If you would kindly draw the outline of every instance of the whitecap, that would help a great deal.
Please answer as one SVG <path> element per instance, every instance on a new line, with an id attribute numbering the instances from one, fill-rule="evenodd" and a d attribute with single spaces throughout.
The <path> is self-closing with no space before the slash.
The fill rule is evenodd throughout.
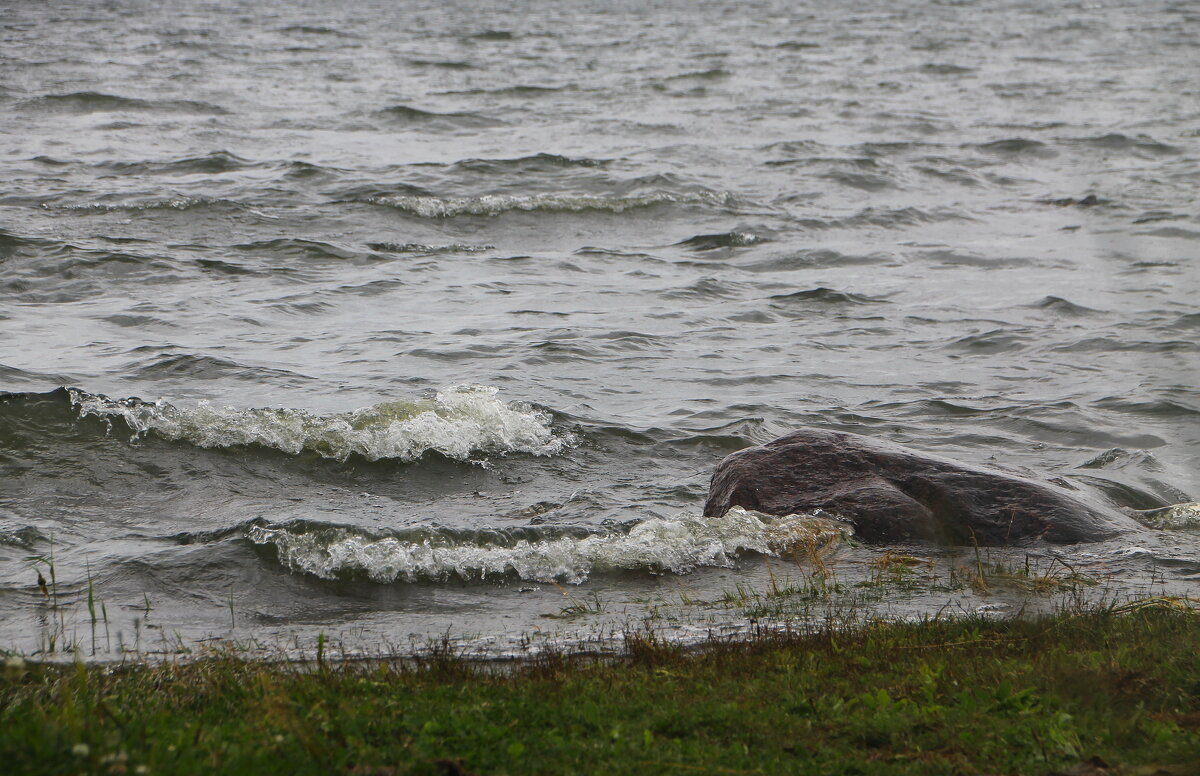
<path id="1" fill-rule="evenodd" d="M 668 203 L 707 205 L 728 205 L 731 199 L 729 195 L 709 192 L 681 195 L 660 192 L 641 196 L 613 197 L 586 195 L 541 194 L 524 196 L 508 195 L 486 195 L 475 197 L 442 198 L 429 196 L 401 195 L 382 195 L 370 198 L 367 202 L 394 208 L 424 218 L 451 218 L 464 215 L 495 216 L 508 211 L 570 212 L 601 211 L 616 213 Z"/>
<path id="2" fill-rule="evenodd" d="M 326 579 L 347 575 L 363 575 L 378 583 L 457 577 L 468 580 L 513 575 L 528 581 L 581 583 L 593 572 L 620 570 L 685 573 L 699 567 L 731 567 L 739 554 L 749 552 L 775 556 L 788 553 L 797 546 L 823 546 L 848 534 L 846 524 L 817 516 L 795 515 L 779 518 L 735 508 L 722 517 L 702 517 L 688 514 L 642 520 L 625 530 L 596 532 L 583 536 L 548 536 L 544 539 L 522 539 L 512 544 L 481 540 L 465 540 L 447 532 L 414 540 L 393 536 L 374 536 L 346 527 L 279 526 L 251 525 L 246 534 L 255 544 L 275 546 L 281 563 L 287 568 Z"/>
<path id="3" fill-rule="evenodd" d="M 137 437 L 148 433 L 208 448 L 259 445 L 294 455 L 307 451 L 339 461 L 356 454 L 372 461 L 381 459 L 414 460 L 431 451 L 456 460 L 468 460 L 478 455 L 520 453 L 546 456 L 559 453 L 575 441 L 569 434 L 555 434 L 548 413 L 520 402 L 506 403 L 497 398 L 498 388 L 487 386 L 458 386 L 438 392 L 432 399 L 405 400 L 382 403 L 345 413 L 319 414 L 292 408 L 263 408 L 241 409 L 203 403 L 187 409 L 163 401 L 147 402 L 131 399 L 116 400 L 71 389 L 70 397 L 82 417 L 121 418 Z"/>
<path id="4" fill-rule="evenodd" d="M 1200 502 L 1191 502 L 1143 512 L 1137 516 L 1141 522 L 1151 528 L 1163 530 L 1193 530 L 1200 529 Z"/>

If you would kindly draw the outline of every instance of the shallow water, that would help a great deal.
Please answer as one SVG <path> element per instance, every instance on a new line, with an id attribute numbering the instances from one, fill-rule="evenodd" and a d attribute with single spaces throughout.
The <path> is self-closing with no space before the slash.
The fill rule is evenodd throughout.
<path id="1" fill-rule="evenodd" d="M 0 645 L 29 651 L 94 639 L 91 608 L 108 620 L 97 654 L 218 638 L 303 643 L 332 632 L 353 652 L 450 635 L 500 652 L 537 638 L 575 638 L 649 621 L 687 633 L 746 626 L 746 608 L 703 605 L 814 572 L 794 548 L 838 528 L 808 519 L 700 518 L 710 470 L 725 454 L 807 424 L 874 435 L 958 459 L 1069 479 L 1137 510 L 1200 499 L 1200 195 L 1200 104 L 1193 70 L 1200 53 L 1200 15 L 1191 3 L 878 2 L 824 4 L 519 2 L 485 10 L 470 2 L 152 3 L 125 0 L 87 8 L 0 3 L 0 335 L 0 417 Z M 1195 594 L 1200 558 L 1193 514 L 1102 545 L 993 550 L 989 562 L 1061 577 L 1067 567 L 1098 582 L 1092 595 Z M 1024 586 L 984 590 L 948 580 L 973 554 L 902 548 L 932 562 L 926 586 L 878 585 L 881 550 L 835 539 L 824 559 L 847 588 L 874 591 L 865 605 L 890 617 L 1048 605 Z M 53 552 L 55 607 L 35 584 Z"/>

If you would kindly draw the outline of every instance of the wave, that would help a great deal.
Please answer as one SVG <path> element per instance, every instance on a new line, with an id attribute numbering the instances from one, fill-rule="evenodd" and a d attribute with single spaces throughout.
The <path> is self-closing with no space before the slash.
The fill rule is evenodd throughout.
<path id="1" fill-rule="evenodd" d="M 1094 406 L 1107 410 L 1153 418 L 1184 418 L 1200 416 L 1200 406 L 1190 406 L 1182 402 L 1167 399 L 1149 400 L 1120 396 L 1112 396 L 1094 401 Z"/>
<path id="2" fill-rule="evenodd" d="M 734 231 L 725 233 L 695 235 L 679 242 L 674 245 L 691 248 L 698 251 L 708 251 L 722 248 L 741 247 L 746 247 L 763 243 L 770 242 L 768 238 L 749 232 Z"/>
<path id="3" fill-rule="evenodd" d="M 248 206 L 240 202 L 220 198 L 198 197 L 175 197 L 177 198 L 153 199 L 131 202 L 108 203 L 104 202 L 51 204 L 43 203 L 40 207 L 50 210 L 76 211 L 104 213 L 123 212 L 142 212 L 160 210 L 188 210 L 205 208 L 243 210 Z"/>
<path id="4" fill-rule="evenodd" d="M 682 81 L 703 80 L 722 80 L 731 77 L 732 73 L 719 67 L 706 70 L 681 73 L 669 76 L 661 80 L 668 83 Z"/>
<path id="5" fill-rule="evenodd" d="M 842 291 L 826 287 L 818 287 L 811 289 L 801 290 L 787 294 L 775 295 L 768 298 L 776 302 L 812 302 L 830 304 L 864 304 L 887 303 L 884 299 Z"/>
<path id="6" fill-rule="evenodd" d="M 505 97 L 540 96 L 575 88 L 569 85 L 559 86 L 546 86 L 530 84 L 517 84 L 509 86 L 496 88 L 476 88 L 444 91 L 437 93 L 444 95 L 462 95 L 477 96 L 481 95 Z"/>
<path id="7" fill-rule="evenodd" d="M 549 414 L 522 403 L 503 403 L 497 398 L 498 388 L 486 386 L 457 386 L 437 393 L 432 399 L 385 402 L 347 413 L 319 414 L 292 408 L 264 408 L 240 409 L 204 403 L 185 409 L 163 401 L 146 402 L 136 398 L 114 399 L 69 388 L 68 397 L 81 418 L 120 419 L 138 437 L 150 434 L 172 441 L 181 441 L 205 448 L 224 448 L 256 445 L 295 455 L 307 452 L 342 462 L 354 454 L 371 461 L 386 459 L 413 462 L 431 451 L 464 462 L 479 456 L 521 453 L 545 456 L 557 454 L 575 442 L 569 434 L 555 434 Z"/>
<path id="8" fill-rule="evenodd" d="M 365 258 L 364 254 L 336 245 L 320 241 L 295 238 L 277 238 L 233 245 L 231 249 L 254 256 L 264 256 L 281 257 L 294 260 L 344 260 Z"/>
<path id="9" fill-rule="evenodd" d="M 1057 156 L 1057 152 L 1050 148 L 1044 142 L 1020 137 L 997 140 L 972 146 L 981 151 L 1008 156 L 1013 155 L 1028 155 L 1040 158 L 1047 158 Z"/>
<path id="10" fill-rule="evenodd" d="M 930 261 L 935 261 L 944 266 L 993 268 L 1029 266 L 1036 263 L 1033 259 L 1018 257 L 993 257 L 965 251 L 958 251 L 945 248 L 919 251 L 915 254 Z"/>
<path id="11" fill-rule="evenodd" d="M 581 583 L 595 572 L 638 571 L 686 573 L 700 567 L 731 567 L 739 555 L 748 552 L 777 556 L 807 545 L 823 546 L 850 533 L 846 525 L 827 518 L 795 515 L 777 518 L 735 508 L 719 519 L 684 514 L 673 518 L 652 518 L 606 531 L 565 534 L 552 528 L 528 528 L 516 533 L 498 531 L 472 534 L 434 529 L 382 537 L 344 526 L 319 526 L 305 522 L 250 526 L 245 534 L 254 544 L 274 546 L 280 563 L 291 570 L 326 579 L 362 576 L 379 583 L 457 578 L 471 580 L 512 576 L 531 581 Z"/>
<path id="12" fill-rule="evenodd" d="M 476 69 L 476 66 L 466 61 L 452 60 L 438 60 L 416 59 L 411 59 L 407 62 L 413 66 L 422 67 L 433 67 L 457 70 Z"/>
<path id="13" fill-rule="evenodd" d="M 200 101 L 188 100 L 154 100 L 126 97 L 90 91 L 62 94 L 49 94 L 27 101 L 27 105 L 38 108 L 77 113 L 142 111 L 147 112 L 171 112 L 197 114 L 226 115 L 229 111 L 219 106 Z"/>
<path id="14" fill-rule="evenodd" d="M 505 30 L 487 30 L 476 33 L 468 34 L 463 36 L 465 39 L 491 41 L 507 41 L 514 40 L 516 37 L 513 32 Z"/>
<path id="15" fill-rule="evenodd" d="M 1200 349 L 1200 345 L 1191 339 L 1163 340 L 1152 341 L 1129 339 L 1119 339 L 1113 336 L 1103 335 L 1101 336 L 1087 336 L 1081 339 L 1068 341 L 1053 345 L 1048 348 L 1052 352 L 1087 353 L 1108 352 L 1167 353 L 1194 351 Z"/>
<path id="16" fill-rule="evenodd" d="M 348 172 L 342 169 L 294 159 L 248 159 L 225 150 L 218 150 L 206 154 L 165 159 L 111 160 L 89 163 L 82 160 L 65 160 L 42 156 L 30 159 L 41 164 L 56 166 L 87 165 L 90 169 L 107 173 L 113 172 L 128 176 L 147 175 L 182 176 L 187 175 L 213 175 L 262 170 L 272 170 L 277 172 L 285 179 L 302 179 L 323 176 L 333 177 Z"/>
<path id="17" fill-rule="evenodd" d="M 1162 467 L 1152 454 L 1143 450 L 1131 451 L 1120 448 L 1112 448 L 1078 465 L 1078 469 L 1110 469 L 1141 468 L 1151 471 L 1160 471 Z"/>
<path id="18" fill-rule="evenodd" d="M 1038 200 L 1041 204 L 1051 205 L 1059 207 L 1081 207 L 1085 208 L 1111 204 L 1108 200 L 1102 200 L 1094 194 L 1088 194 L 1081 198 L 1066 197 L 1056 198 L 1049 198 Z"/>
<path id="19" fill-rule="evenodd" d="M 880 191 L 898 188 L 897 183 L 885 175 L 874 174 L 841 169 L 832 169 L 817 176 L 829 180 L 847 187 L 863 191 Z"/>
<path id="20" fill-rule="evenodd" d="M 236 361 L 209 356 L 169 352 L 156 355 L 143 361 L 127 364 L 125 368 L 130 375 L 142 380 L 150 381 L 168 379 L 192 378 L 197 380 L 226 378 L 258 383 L 268 376 L 275 376 L 293 379 L 301 377 L 298 373 L 280 369 L 246 365 Z M 147 320 L 140 320 L 137 325 L 146 325 Z"/>
<path id="21" fill-rule="evenodd" d="M 48 373 L 28 371 L 2 363 L 0 363 L 0 379 L 9 382 L 42 383 L 61 383 L 66 381 L 63 375 Z M 8 394 L 0 391 L 0 403 L 9 396 L 14 395 L 20 396 L 24 394 Z"/>
<path id="22" fill-rule="evenodd" d="M 1141 231 L 1133 233 L 1139 236 L 1161 237 L 1194 240 L 1200 239 L 1200 231 L 1180 227 L 1165 226 Z"/>
<path id="23" fill-rule="evenodd" d="M 19 236 L 13 233 L 0 229 L 0 261 L 15 257 L 31 255 L 42 250 L 53 249 L 61 249 L 64 243 L 45 239 L 25 236 Z"/>
<path id="24" fill-rule="evenodd" d="M 808 249 L 770 257 L 740 266 L 743 270 L 762 273 L 791 271 L 801 269 L 884 264 L 896 262 L 893 257 L 885 255 L 855 255 L 845 254 L 829 249 Z"/>
<path id="25" fill-rule="evenodd" d="M 1145 511 L 1137 516 L 1138 520 L 1148 527 L 1160 530 L 1195 530 L 1200 529 L 1200 501 L 1174 505 L 1164 508 Z"/>
<path id="26" fill-rule="evenodd" d="M 451 164 L 452 169 L 465 170 L 474 173 L 484 173 L 495 174 L 509 172 L 529 173 L 534 172 L 549 172 L 578 167 L 604 167 L 611 163 L 607 159 L 576 158 L 546 153 L 539 153 L 528 156 L 506 159 L 467 159 Z"/>
<path id="27" fill-rule="evenodd" d="M 279 28 L 278 32 L 287 33 L 296 33 L 308 35 L 328 35 L 340 37 L 358 37 L 327 26 L 307 25 L 297 24 Z"/>
<path id="28" fill-rule="evenodd" d="M 828 222 L 827 226 L 835 228 L 857 228 L 865 226 L 873 226 L 889 228 L 927 224 L 958 220 L 974 220 L 968 213 L 950 208 L 941 208 L 927 210 L 915 207 L 887 208 L 866 207 L 854 215 Z"/>
<path id="29" fill-rule="evenodd" d="M 1177 155 L 1183 152 L 1180 148 L 1159 141 L 1149 136 L 1142 134 L 1132 137 L 1117 133 L 1110 133 L 1100 136 L 1075 138 L 1065 142 L 1073 144 L 1096 148 L 1106 151 L 1127 151 L 1135 153 L 1139 152 L 1153 156 L 1168 155 Z"/>
<path id="30" fill-rule="evenodd" d="M 204 155 L 163 161 L 115 161 L 101 163 L 95 166 L 100 169 L 110 170 L 128 175 L 183 174 L 219 174 L 257 168 L 263 165 L 225 151 L 217 151 Z"/>
<path id="31" fill-rule="evenodd" d="M 919 72 L 935 75 L 944 75 L 953 76 L 969 74 L 975 72 L 974 68 L 946 63 L 927 63 L 919 68 Z"/>
<path id="32" fill-rule="evenodd" d="M 732 77 L 732 73 L 719 67 L 710 70 L 681 73 L 651 80 L 648 84 L 649 89 L 678 96 L 702 96 L 708 93 L 710 85 L 723 82 Z"/>
<path id="33" fill-rule="evenodd" d="M 746 284 L 738 283 L 713 277 L 705 277 L 690 284 L 662 292 L 661 296 L 672 299 L 685 300 L 717 300 L 734 298 L 746 289 Z"/>
<path id="34" fill-rule="evenodd" d="M 958 337 L 947 343 L 944 347 L 949 350 L 973 354 L 992 354 L 1014 352 L 1019 352 L 1029 347 L 1033 339 L 1023 333 L 1002 329 L 994 329 L 985 332 Z"/>
<path id="35" fill-rule="evenodd" d="M 443 113 L 427 111 L 404 105 L 396 105 L 376 111 L 375 115 L 396 125 L 417 126 L 445 129 L 473 129 L 502 126 L 506 123 L 498 119 L 474 113 L 464 112 L 451 112 Z"/>
<path id="36" fill-rule="evenodd" d="M 1035 309 L 1039 309 L 1070 316 L 1085 316 L 1098 313 L 1098 310 L 1080 305 L 1060 297 L 1049 295 L 1029 307 Z"/>
<path id="37" fill-rule="evenodd" d="M 1186 313 L 1179 316 L 1173 321 L 1159 328 L 1170 331 L 1192 329 L 1196 329 L 1200 328 L 1200 312 L 1194 313 Z"/>
<path id="38" fill-rule="evenodd" d="M 495 249 L 495 245 L 485 244 L 453 244 L 439 245 L 419 243 L 376 242 L 366 244 L 371 250 L 387 253 L 399 253 L 436 254 L 448 253 L 455 254 L 474 254 L 483 253 Z"/>
<path id="39" fill-rule="evenodd" d="M 46 536 L 34 526 L 28 525 L 14 525 L 12 526 L 0 526 L 0 546 L 8 546 L 20 548 L 26 550 L 31 550 L 47 540 Z"/>
<path id="40" fill-rule="evenodd" d="M 46 240 L 14 240 L 7 247 L 0 238 L 0 261 L 15 260 L 0 285 L 0 289 L 25 303 L 41 304 L 71 302 L 106 294 L 133 281 L 145 284 L 166 284 L 178 281 L 180 265 L 169 258 L 144 253 L 83 247 L 71 243 Z"/>
<path id="41" fill-rule="evenodd" d="M 687 195 L 659 192 L 638 196 L 564 195 L 560 194 L 510 195 L 486 195 L 474 197 L 443 198 L 430 196 L 398 195 L 381 195 L 368 198 L 368 203 L 392 208 L 424 218 L 452 218 L 462 216 L 496 216 L 506 212 L 517 211 L 557 213 L 576 213 L 593 211 L 619 213 L 669 204 L 716 206 L 729 205 L 731 195 L 708 192 Z"/>

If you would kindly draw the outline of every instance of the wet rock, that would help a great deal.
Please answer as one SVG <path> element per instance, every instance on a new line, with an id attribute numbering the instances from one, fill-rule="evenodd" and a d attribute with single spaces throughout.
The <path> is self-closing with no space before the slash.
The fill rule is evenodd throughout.
<path id="1" fill-rule="evenodd" d="M 1080 490 L 918 452 L 899 445 L 854 434 L 804 428 L 766 444 L 736 452 L 724 459 L 714 471 L 704 515 L 719 517 L 735 506 L 779 516 L 822 509 L 849 521 L 860 539 L 878 544 L 921 539 L 946 544 L 1004 545 L 1035 538 L 1057 543 L 1098 541 L 1139 527 L 1131 517 L 1098 502 L 1092 503 Z"/>

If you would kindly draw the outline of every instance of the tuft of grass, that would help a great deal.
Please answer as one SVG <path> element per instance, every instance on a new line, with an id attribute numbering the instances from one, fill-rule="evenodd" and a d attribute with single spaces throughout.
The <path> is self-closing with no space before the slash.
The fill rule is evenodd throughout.
<path id="1" fill-rule="evenodd" d="M 552 619 L 572 619 L 584 616 L 602 614 L 606 609 L 597 592 L 592 592 L 590 602 L 577 598 L 569 592 L 567 588 L 556 582 L 551 582 L 569 602 L 566 606 L 562 607 L 557 614 L 543 614 L 542 617 Z"/>
<path id="2" fill-rule="evenodd" d="M 935 563 L 930 560 L 888 550 L 876 558 L 872 564 L 872 575 L 862 586 L 898 589 L 917 589 L 925 582 L 932 581 Z"/>

